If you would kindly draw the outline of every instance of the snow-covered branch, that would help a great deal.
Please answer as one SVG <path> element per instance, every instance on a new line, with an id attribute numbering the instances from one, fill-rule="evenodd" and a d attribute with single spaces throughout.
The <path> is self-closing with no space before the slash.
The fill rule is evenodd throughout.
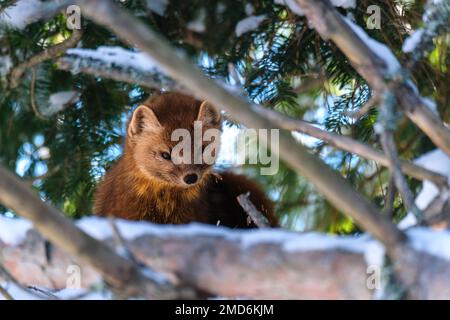
<path id="1" fill-rule="evenodd" d="M 95 50 L 89 49 L 72 49 L 68 50 L 66 55 L 58 60 L 57 64 L 59 68 L 74 73 L 79 73 L 79 72 L 139 85 L 149 88 L 161 91 L 185 91 L 185 89 L 164 75 L 157 65 L 150 57 L 143 53 L 133 51 L 118 47 L 108 47 L 102 46 Z"/>
<path id="2" fill-rule="evenodd" d="M 184 226 L 169 226 L 119 220 L 116 225 L 136 259 L 178 283 L 186 283 L 212 295 L 231 297 L 312 299 L 369 299 L 382 294 L 383 261 L 384 251 L 381 245 L 367 236 L 355 237 L 340 237 L 317 234 L 303 234 L 271 229 L 248 231 L 231 230 L 226 228 L 196 224 Z M 71 274 L 66 272 L 74 265 L 80 267 L 81 288 L 88 291 L 98 286 L 101 276 L 96 270 L 76 257 L 65 253 L 56 247 L 52 248 L 51 263 L 46 260 L 44 239 L 33 230 L 31 224 L 19 219 L 0 218 L 0 259 L 12 275 L 22 283 L 53 291 L 65 289 Z M 416 262 L 409 266 L 402 266 L 402 272 L 415 274 L 414 284 L 424 299 L 450 299 L 450 286 L 444 284 L 450 282 L 450 233 L 438 232 L 423 228 L 417 228 L 408 231 Z M 91 217 L 77 221 L 77 226 L 95 238 L 112 245 L 114 232 L 106 219 Z M 438 266 L 440 272 L 434 272 Z"/>

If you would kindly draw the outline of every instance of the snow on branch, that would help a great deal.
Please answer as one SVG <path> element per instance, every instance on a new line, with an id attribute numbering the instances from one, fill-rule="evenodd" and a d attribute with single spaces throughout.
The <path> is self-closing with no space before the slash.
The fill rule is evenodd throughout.
<path id="1" fill-rule="evenodd" d="M 304 12 L 301 7 L 296 1 L 297 0 L 274 0 L 275 4 L 285 5 L 293 12 L 299 16 L 303 16 Z M 356 6 L 356 0 L 331 0 L 331 4 L 336 7 L 341 7 L 345 9 L 349 9 L 357 7 Z"/>
<path id="2" fill-rule="evenodd" d="M 57 64 L 60 69 L 70 71 L 75 74 L 81 72 L 97 76 L 104 77 L 133 84 L 136 84 L 163 91 L 183 91 L 182 87 L 164 75 L 160 66 L 156 63 L 145 53 L 132 51 L 119 47 L 112 47 L 102 46 L 94 50 L 92 49 L 71 49 L 67 51 L 66 55 L 58 60 Z"/>
<path id="3" fill-rule="evenodd" d="M 428 52 L 432 51 L 434 47 L 434 43 L 433 39 L 446 32 L 450 32 L 450 27 L 449 23 L 450 15 L 450 2 L 442 0 L 428 0 L 422 20 L 424 26 L 416 30 L 406 39 L 403 45 L 403 51 L 411 55 L 411 61 L 408 62 L 410 68 Z"/>
<path id="4" fill-rule="evenodd" d="M 31 23 L 53 16 L 65 7 L 71 4 L 71 1 L 64 0 L 56 1 L 27 0 L 26 0 L 21 0 L 17 1 L 12 1 L 12 4 L 0 12 L 0 26 L 6 26 L 18 29 L 23 29 Z"/>
<path id="5" fill-rule="evenodd" d="M 242 231 L 206 225 L 194 224 L 183 226 L 156 225 L 145 222 L 136 222 L 117 220 L 117 227 L 136 259 L 174 281 L 188 283 L 209 294 L 231 297 L 315 299 L 367 299 L 373 297 L 375 291 L 366 286 L 370 273 L 367 268 L 381 270 L 384 263 L 384 250 L 379 243 L 367 236 L 355 237 L 342 237 L 323 235 L 315 233 L 304 234 L 272 229 Z M 33 230 L 24 228 L 24 222 L 19 219 L 0 218 L 0 260 L 13 276 L 23 284 L 45 289 L 54 293 L 67 287 L 67 269 L 76 264 L 81 270 L 81 289 L 87 291 L 99 286 L 102 277 L 97 271 L 74 256 L 68 255 L 56 247 L 52 248 L 51 263 L 46 261 L 44 249 L 44 239 Z M 426 298 L 450 298 L 450 287 L 440 285 L 450 280 L 450 233 L 433 231 L 423 228 L 416 228 L 408 231 L 412 246 L 427 263 L 421 265 L 419 283 Z M 112 246 L 114 233 L 107 219 L 88 216 L 75 224 L 90 235 Z M 1 236 L 6 228 L 16 236 Z M 439 273 L 433 272 L 438 265 L 441 269 Z"/>

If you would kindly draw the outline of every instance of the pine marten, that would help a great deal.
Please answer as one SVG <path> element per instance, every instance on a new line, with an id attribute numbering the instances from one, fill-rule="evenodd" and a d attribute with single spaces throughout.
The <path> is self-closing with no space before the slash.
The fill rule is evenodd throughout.
<path id="1" fill-rule="evenodd" d="M 201 121 L 203 131 L 210 129 L 221 129 L 221 114 L 209 104 L 180 93 L 165 93 L 149 99 L 134 111 L 128 123 L 124 152 L 116 164 L 108 170 L 95 195 L 94 213 L 101 216 L 109 215 L 119 218 L 135 220 L 147 220 L 154 223 L 169 224 L 183 224 L 195 221 L 203 223 L 216 224 L 233 228 L 243 228 L 256 227 L 237 201 L 236 196 L 250 191 L 250 200 L 267 218 L 271 226 L 278 226 L 273 204 L 256 183 L 243 176 L 228 172 L 214 172 L 211 164 L 174 164 L 172 150 L 179 141 L 172 141 L 171 136 L 174 129 L 185 128 L 193 135 L 195 121 Z M 215 141 L 203 141 L 202 150 Z"/>

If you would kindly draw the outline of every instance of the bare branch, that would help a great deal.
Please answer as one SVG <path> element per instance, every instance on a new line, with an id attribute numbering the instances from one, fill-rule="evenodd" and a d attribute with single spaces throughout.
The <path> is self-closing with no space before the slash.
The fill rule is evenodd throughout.
<path id="1" fill-rule="evenodd" d="M 384 212 L 389 218 L 393 218 L 394 208 L 394 204 L 397 188 L 396 190 L 395 182 L 391 176 L 389 180 L 388 188 L 387 189 L 384 202 L 385 202 L 384 207 Z"/>
<path id="2" fill-rule="evenodd" d="M 258 113 L 270 120 L 281 128 L 292 131 L 298 131 L 324 141 L 330 145 L 345 151 L 356 154 L 362 157 L 376 162 L 384 166 L 389 167 L 389 160 L 387 156 L 380 151 L 365 144 L 346 136 L 339 135 L 319 128 L 308 122 L 298 119 L 292 118 L 270 109 L 258 107 Z M 407 174 L 419 180 L 431 180 L 439 186 L 443 187 L 448 185 L 448 181 L 446 177 L 435 172 L 431 171 L 407 161 L 402 161 L 401 164 L 402 170 Z"/>
<path id="3" fill-rule="evenodd" d="M 257 209 L 251 201 L 249 197 L 251 193 L 246 193 L 248 194 L 242 194 L 237 197 L 238 202 L 248 215 L 255 224 L 260 228 L 269 228 L 270 226 L 269 222 L 265 216 Z"/>
<path id="4" fill-rule="evenodd" d="M 415 204 L 414 197 L 409 187 L 403 174 L 401 169 L 401 165 L 399 160 L 393 136 L 393 132 L 389 130 L 384 130 L 381 135 L 381 143 L 385 152 L 385 153 L 389 155 L 390 165 L 390 172 L 393 179 L 397 188 L 402 196 L 404 202 L 407 210 L 411 211 L 419 222 L 422 220 L 422 214 Z"/>
<path id="5" fill-rule="evenodd" d="M 343 114 L 347 116 L 355 119 L 359 119 L 365 115 L 379 102 L 379 98 L 375 95 L 374 95 L 358 110 L 346 111 Z"/>

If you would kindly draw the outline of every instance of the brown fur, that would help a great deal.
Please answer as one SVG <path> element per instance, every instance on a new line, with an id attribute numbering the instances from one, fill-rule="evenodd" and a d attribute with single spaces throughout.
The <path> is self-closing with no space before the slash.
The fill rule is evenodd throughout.
<path id="1" fill-rule="evenodd" d="M 202 106 L 201 102 L 191 97 L 176 93 L 167 93 L 145 101 L 144 106 L 136 109 L 128 126 L 128 132 L 123 155 L 113 167 L 107 172 L 103 182 L 99 186 L 95 196 L 94 212 L 98 215 L 110 215 L 120 218 L 135 220 L 148 220 L 155 223 L 174 224 L 182 224 L 194 221 L 215 224 L 219 221 L 221 225 L 240 228 L 254 227 L 253 223 L 248 223 L 247 215 L 235 199 L 239 194 L 250 192 L 250 198 L 257 208 L 266 215 L 272 226 L 278 225 L 273 210 L 273 205 L 258 185 L 244 176 L 226 172 L 218 173 L 212 172 L 210 164 L 176 164 L 161 157 L 161 152 L 170 152 L 171 148 L 178 143 L 170 140 L 172 131 L 178 128 L 185 128 L 193 134 L 193 122 L 200 119 L 203 123 L 203 130 L 210 128 L 220 128 L 220 115 L 209 105 Z M 194 185 L 183 184 L 183 177 L 190 173 L 196 173 L 200 180 Z"/>

